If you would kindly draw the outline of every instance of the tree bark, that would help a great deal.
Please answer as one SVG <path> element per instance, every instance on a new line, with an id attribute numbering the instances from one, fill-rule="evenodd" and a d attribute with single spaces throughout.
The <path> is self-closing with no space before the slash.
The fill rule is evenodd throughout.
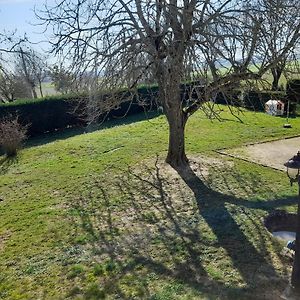
<path id="1" fill-rule="evenodd" d="M 38 98 L 35 88 L 36 87 L 32 85 L 30 86 L 32 93 L 32 95 L 34 99 Z"/>
<path id="2" fill-rule="evenodd" d="M 275 91 L 279 90 L 279 80 L 281 76 L 282 72 L 282 69 L 277 67 L 276 68 L 272 68 L 271 70 L 273 78 L 272 85 L 272 90 Z"/>
<path id="3" fill-rule="evenodd" d="M 185 125 L 187 120 L 181 108 L 169 110 L 167 113 L 166 112 L 169 125 L 169 141 L 168 152 L 166 162 L 170 164 L 174 168 L 180 168 L 184 167 L 188 164 L 188 160 L 185 153 Z"/>
<path id="4" fill-rule="evenodd" d="M 33 79 L 31 77 L 28 70 L 24 52 L 21 47 L 20 49 L 20 53 L 22 62 L 22 66 L 25 78 L 31 91 L 32 96 L 34 99 L 38 98 L 37 95 L 35 88 L 35 84 Z"/>
<path id="5" fill-rule="evenodd" d="M 43 93 L 42 84 L 41 80 L 39 80 L 39 87 L 40 93 L 40 97 L 43 97 Z"/>
<path id="6" fill-rule="evenodd" d="M 187 120 L 187 116 L 183 110 L 183 105 L 181 97 L 180 82 L 180 70 L 178 69 L 179 63 L 173 63 L 172 67 L 166 68 L 162 67 L 162 64 L 157 68 L 160 76 L 157 77 L 161 80 L 158 81 L 159 91 L 159 99 L 163 106 L 165 114 L 167 118 L 169 127 L 169 139 L 168 152 L 166 162 L 174 168 L 181 168 L 188 165 L 188 160 L 185 153 L 185 127 Z"/>

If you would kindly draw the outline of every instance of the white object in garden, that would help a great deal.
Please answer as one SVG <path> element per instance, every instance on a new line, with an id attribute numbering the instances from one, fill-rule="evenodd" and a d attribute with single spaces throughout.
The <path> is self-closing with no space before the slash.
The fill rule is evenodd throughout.
<path id="1" fill-rule="evenodd" d="M 284 113 L 284 104 L 283 102 L 279 100 L 275 100 L 271 99 L 265 103 L 265 109 L 266 113 L 270 114 L 271 115 L 277 116 L 278 115 L 283 115 Z"/>

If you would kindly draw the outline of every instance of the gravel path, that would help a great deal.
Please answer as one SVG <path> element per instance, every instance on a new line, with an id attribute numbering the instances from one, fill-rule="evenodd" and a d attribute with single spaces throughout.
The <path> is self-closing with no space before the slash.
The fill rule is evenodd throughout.
<path id="1" fill-rule="evenodd" d="M 238 148 L 222 151 L 222 153 L 234 156 L 243 159 L 251 161 L 274 168 L 280 170 L 286 170 L 286 168 L 283 164 L 290 158 L 296 154 L 300 149 L 300 137 L 295 137 L 276 141 L 246 146 Z"/>

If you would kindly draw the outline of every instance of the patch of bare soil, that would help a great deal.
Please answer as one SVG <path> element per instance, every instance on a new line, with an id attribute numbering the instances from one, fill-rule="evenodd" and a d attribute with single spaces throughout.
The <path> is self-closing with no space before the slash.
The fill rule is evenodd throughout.
<path id="1" fill-rule="evenodd" d="M 300 137 L 296 137 L 294 138 L 284 139 L 276 141 L 257 144 L 250 145 L 233 149 L 225 150 L 221 152 L 226 154 L 260 164 L 280 170 L 286 170 L 286 168 L 283 164 L 296 154 L 300 149 Z"/>
<path id="2" fill-rule="evenodd" d="M 224 168 L 224 166 L 233 167 L 234 163 L 230 161 L 226 161 L 219 159 L 215 157 L 199 156 L 201 155 L 195 156 L 197 155 L 190 156 L 189 154 L 189 164 L 193 172 L 200 178 L 205 181 L 209 175 L 209 169 L 211 168 L 218 169 Z M 177 174 L 179 173 L 169 165 L 165 163 L 163 159 L 159 159 L 157 165 L 160 169 L 162 174 L 167 177 L 171 178 L 175 178 L 179 179 L 181 177 Z M 153 162 L 152 160 L 152 164 L 153 166 Z"/>
<path id="3" fill-rule="evenodd" d="M 195 200 L 196 194 L 180 175 L 160 158 L 145 161 L 141 164 L 124 170 L 114 177 L 107 175 L 92 182 L 88 193 L 73 199 L 70 205 L 76 216 L 71 220 L 74 224 L 74 236 L 80 236 L 84 232 L 89 234 L 89 241 L 80 246 L 81 259 L 100 263 L 112 259 L 121 265 L 126 263 L 127 257 L 135 257 L 135 262 L 143 266 L 139 272 L 147 272 L 152 269 L 169 277 L 208 288 L 212 290 L 217 289 L 219 283 L 225 287 L 228 282 L 234 286 L 245 286 L 247 281 L 258 286 L 257 291 L 263 295 L 254 299 L 279 299 L 280 286 L 283 278 L 274 275 L 274 270 L 267 263 L 257 268 L 255 262 L 253 267 L 241 263 L 244 254 L 239 251 L 239 243 L 232 241 L 237 246 L 236 251 L 230 242 L 230 235 L 225 238 L 216 224 L 215 231 L 219 238 L 215 241 L 212 227 L 218 219 L 225 222 L 231 222 L 231 226 L 237 230 L 241 239 L 249 249 L 255 250 L 239 230 L 226 207 L 221 206 L 206 211 L 206 217 L 208 221 L 204 221 Z M 189 156 L 191 169 L 195 173 L 190 175 L 191 181 L 199 179 L 204 183 L 211 177 L 210 170 L 214 172 L 227 168 L 234 168 L 234 162 L 212 157 L 196 156 Z M 231 264 L 231 259 L 237 264 L 236 268 L 230 268 L 231 274 L 218 270 L 218 261 L 227 261 Z M 210 268 L 219 272 L 223 279 L 219 282 L 213 279 L 205 270 Z M 123 275 L 119 273 L 111 284 L 116 284 Z M 229 252 L 229 258 L 224 257 L 226 248 Z M 268 284 L 272 285 L 273 290 L 269 291 Z M 74 260 L 79 255 L 74 254 Z M 212 213 L 212 218 L 207 214 Z M 260 253 L 255 254 L 260 258 Z M 279 285 L 273 288 L 274 284 Z M 104 280 L 101 284 L 105 285 Z"/>
<path id="4" fill-rule="evenodd" d="M 113 236 L 113 240 L 99 243 L 98 248 L 101 244 L 99 251 L 104 254 L 113 253 L 120 258 L 128 251 L 138 248 L 142 253 L 148 249 L 154 239 L 163 232 L 167 236 L 179 228 L 188 235 L 195 230 L 193 223 L 197 224 L 200 219 L 194 193 L 177 172 L 161 158 L 144 161 L 141 165 L 123 171 L 120 175 L 110 179 L 109 184 L 103 179 L 95 180 L 94 185 L 90 190 L 88 197 L 84 196 L 79 198 L 72 202 L 71 206 L 78 212 L 81 217 L 77 222 L 89 223 L 89 230 L 103 237 L 107 235 Z M 233 167 L 233 162 L 223 161 L 214 157 L 189 156 L 191 169 L 204 183 L 208 177 L 210 168 L 224 168 L 224 164 Z M 118 199 L 121 194 L 126 200 L 127 204 L 117 205 L 111 199 Z"/>

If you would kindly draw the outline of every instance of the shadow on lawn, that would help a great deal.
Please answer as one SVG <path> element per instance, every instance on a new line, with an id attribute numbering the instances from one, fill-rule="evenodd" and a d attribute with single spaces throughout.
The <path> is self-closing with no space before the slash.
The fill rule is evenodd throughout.
<path id="1" fill-rule="evenodd" d="M 7 173 L 11 166 L 18 163 L 18 159 L 17 156 L 10 157 L 4 156 L 0 159 L 0 175 L 3 175 Z"/>
<path id="2" fill-rule="evenodd" d="M 190 169 L 178 172 L 183 181 L 174 172 L 168 175 L 157 162 L 154 168 L 145 167 L 138 172 L 130 170 L 111 180 L 109 186 L 105 184 L 105 179 L 93 181 L 88 193 L 72 203 L 72 208 L 75 213 L 72 220 L 76 229 L 75 237 L 85 234 L 85 246 L 95 266 L 99 269 L 99 284 L 91 290 L 80 291 L 88 298 L 89 293 L 100 295 L 113 295 L 122 299 L 132 299 L 133 296 L 144 299 L 162 299 L 165 294 L 167 300 L 186 292 L 184 289 L 188 286 L 198 295 L 207 296 L 211 299 L 276 299 L 284 289 L 287 282 L 282 276 L 287 276 L 287 271 L 280 275 L 274 269 L 267 245 L 279 248 L 279 243 L 272 239 L 260 222 L 261 210 L 270 211 L 286 203 L 293 204 L 297 202 L 296 198 L 275 200 L 264 205 L 217 192 L 206 186 L 204 178 L 200 178 Z"/>
<path id="3" fill-rule="evenodd" d="M 150 120 L 160 115 L 158 112 L 148 112 L 146 113 L 140 113 L 120 118 L 115 118 L 109 119 L 100 124 L 96 124 L 87 126 L 71 128 L 63 130 L 58 131 L 53 133 L 47 133 L 31 138 L 27 141 L 25 146 L 26 148 L 33 147 L 53 142 L 57 140 L 63 140 L 81 134 L 93 132 L 99 130 L 110 128 L 126 124 L 129 124 L 145 120 Z"/>

